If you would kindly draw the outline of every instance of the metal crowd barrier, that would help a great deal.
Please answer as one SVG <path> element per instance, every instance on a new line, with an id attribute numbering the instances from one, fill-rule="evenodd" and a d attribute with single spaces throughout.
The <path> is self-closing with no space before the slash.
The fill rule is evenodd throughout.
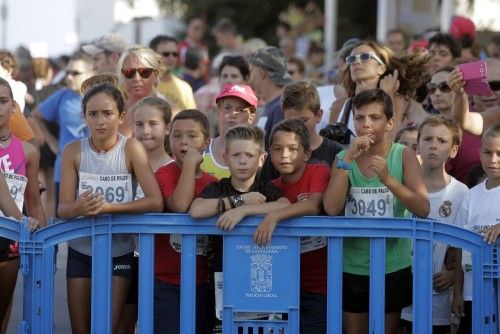
<path id="1" fill-rule="evenodd" d="M 300 236 L 324 236 L 328 238 L 328 333 L 342 333 L 342 259 L 343 237 L 366 237 L 371 239 L 370 272 L 370 304 L 369 333 L 384 333 L 384 302 L 385 244 L 386 238 L 407 238 L 413 241 L 413 333 L 432 333 L 432 248 L 435 241 L 471 251 L 473 264 L 473 333 L 496 333 L 498 329 L 496 313 L 496 298 L 493 286 L 499 275 L 496 246 L 487 245 L 478 234 L 453 226 L 429 220 L 413 219 L 366 219 L 316 216 L 292 219 L 278 223 L 271 245 L 263 248 L 254 245 L 251 238 L 262 217 L 248 217 L 231 232 L 224 232 L 216 228 L 213 219 L 195 220 L 186 215 L 174 214 L 149 214 L 145 215 L 107 215 L 92 219 L 81 218 L 59 222 L 32 233 L 12 220 L 0 217 L 0 236 L 20 241 L 21 271 L 24 276 L 23 320 L 19 325 L 19 333 L 54 333 L 54 246 L 72 239 L 87 236 L 93 237 L 93 255 L 92 272 L 92 333 L 111 333 L 111 236 L 115 233 L 133 233 L 138 235 L 140 256 L 139 267 L 138 329 L 140 334 L 153 332 L 154 233 L 182 233 L 181 290 L 181 334 L 195 333 L 196 235 L 222 235 L 224 240 L 223 303 L 223 333 L 299 333 Z M 262 312 L 287 313 L 285 320 L 239 320 L 234 316 L 236 312 Z"/>

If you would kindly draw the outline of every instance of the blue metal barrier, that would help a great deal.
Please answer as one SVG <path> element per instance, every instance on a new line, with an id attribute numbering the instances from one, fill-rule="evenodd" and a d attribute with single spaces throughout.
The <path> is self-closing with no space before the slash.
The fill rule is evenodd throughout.
<path id="1" fill-rule="evenodd" d="M 370 308 L 369 333 L 384 333 L 385 300 L 384 296 L 385 242 L 387 238 L 407 238 L 413 241 L 413 278 L 413 329 L 414 333 L 432 333 L 432 244 L 439 241 L 468 251 L 472 254 L 473 268 L 473 333 L 496 333 L 497 326 L 495 314 L 493 284 L 499 273 L 496 248 L 484 243 L 480 235 L 457 227 L 428 220 L 412 219 L 367 219 L 317 216 L 292 219 L 280 223 L 275 230 L 271 246 L 260 248 L 252 244 L 251 238 L 262 217 L 248 217 L 231 232 L 223 232 L 216 228 L 213 219 L 195 220 L 186 215 L 166 214 L 149 214 L 140 216 L 126 215 L 102 216 L 95 219 L 78 219 L 57 223 L 31 234 L 6 218 L 0 221 L 0 235 L 16 240 L 16 233 L 21 233 L 22 272 L 25 280 L 23 321 L 20 325 L 20 333 L 53 333 L 54 245 L 87 235 L 93 237 L 93 253 L 100 256 L 93 256 L 92 301 L 92 333 L 111 333 L 111 237 L 113 233 L 134 233 L 139 235 L 140 248 L 139 275 L 139 333 L 153 333 L 153 279 L 154 233 L 182 233 L 181 288 L 181 333 L 195 333 L 195 307 L 196 235 L 223 235 L 224 239 L 224 312 L 223 325 L 224 333 L 249 333 L 249 327 L 256 334 L 260 328 L 266 333 L 299 333 L 299 236 L 324 236 L 328 238 L 328 333 L 342 333 L 342 244 L 345 237 L 366 237 L 371 239 L 370 276 Z M 235 312 L 254 312 L 258 311 L 288 313 L 288 319 L 279 321 L 237 320 L 234 316 Z"/>

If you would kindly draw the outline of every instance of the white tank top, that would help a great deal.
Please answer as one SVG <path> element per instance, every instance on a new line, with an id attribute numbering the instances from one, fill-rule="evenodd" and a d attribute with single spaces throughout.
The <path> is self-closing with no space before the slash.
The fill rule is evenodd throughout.
<path id="1" fill-rule="evenodd" d="M 84 138 L 80 140 L 81 150 L 81 157 L 79 171 L 78 195 L 88 190 L 101 193 L 105 200 L 110 203 L 126 203 L 132 201 L 135 195 L 132 179 L 132 175 L 127 169 L 125 158 L 125 144 L 128 139 L 124 136 L 118 133 L 118 142 L 116 146 L 107 152 L 101 153 L 94 151 L 91 147 L 90 142 L 90 138 Z M 127 254 L 134 251 L 134 245 L 132 235 L 128 234 L 115 234 L 112 238 L 112 256 L 115 257 Z M 86 255 L 92 255 L 92 240 L 88 237 L 76 239 L 68 242 L 68 245 L 75 250 Z"/>

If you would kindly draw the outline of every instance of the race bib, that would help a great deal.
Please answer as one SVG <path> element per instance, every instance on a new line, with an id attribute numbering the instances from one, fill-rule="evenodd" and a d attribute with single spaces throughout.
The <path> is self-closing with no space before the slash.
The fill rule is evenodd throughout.
<path id="1" fill-rule="evenodd" d="M 134 200 L 139 200 L 145 197 L 145 195 L 141 187 L 138 185 L 136 189 L 136 194 L 134 198 Z"/>
<path id="2" fill-rule="evenodd" d="M 327 241 L 326 237 L 301 237 L 300 240 L 300 253 L 304 253 L 312 251 L 326 247 L 327 243 Z"/>
<path id="3" fill-rule="evenodd" d="M 208 236 L 197 236 L 196 254 L 201 256 L 205 256 L 207 255 L 208 243 L 209 241 Z M 182 235 L 178 234 L 171 234 L 170 237 L 170 244 L 172 248 L 176 251 L 180 253 L 181 252 L 182 244 Z"/>
<path id="4" fill-rule="evenodd" d="M 22 212 L 23 208 L 24 200 L 24 196 L 28 178 L 26 176 L 10 173 L 4 173 L 4 174 L 9 191 L 19 210 Z"/>
<path id="5" fill-rule="evenodd" d="M 345 216 L 356 217 L 394 217 L 393 209 L 394 199 L 392 192 L 386 187 L 351 187 L 345 205 Z"/>
<path id="6" fill-rule="evenodd" d="M 92 193 L 100 193 L 108 203 L 113 203 L 117 204 L 122 203 L 126 203 L 132 201 L 132 182 L 130 174 L 108 175 L 103 175 L 80 172 L 79 175 L 79 189 L 78 194 L 80 195 L 89 189 Z"/>

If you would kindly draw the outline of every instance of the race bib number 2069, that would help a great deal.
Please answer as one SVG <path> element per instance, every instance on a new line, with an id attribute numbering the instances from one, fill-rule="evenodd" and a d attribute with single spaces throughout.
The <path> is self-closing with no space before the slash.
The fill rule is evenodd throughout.
<path id="1" fill-rule="evenodd" d="M 130 174 L 110 175 L 102 175 L 80 172 L 79 175 L 79 195 L 88 190 L 93 193 L 100 193 L 108 203 L 124 203 L 132 201 L 132 191 L 131 176 Z"/>

